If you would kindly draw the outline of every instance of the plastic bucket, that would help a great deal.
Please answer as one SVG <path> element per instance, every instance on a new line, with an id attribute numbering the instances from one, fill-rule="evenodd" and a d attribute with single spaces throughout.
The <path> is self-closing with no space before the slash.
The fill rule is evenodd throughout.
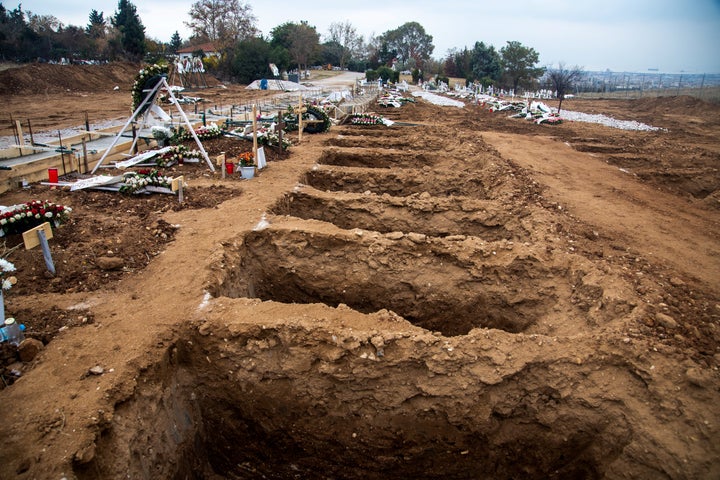
<path id="1" fill-rule="evenodd" d="M 49 183 L 58 183 L 58 169 L 56 168 L 50 168 L 49 167 L 48 172 Z"/>

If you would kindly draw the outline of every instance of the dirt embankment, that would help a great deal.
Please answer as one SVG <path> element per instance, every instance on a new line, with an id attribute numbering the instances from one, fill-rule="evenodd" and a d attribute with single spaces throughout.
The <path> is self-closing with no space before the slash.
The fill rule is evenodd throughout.
<path id="1" fill-rule="evenodd" d="M 27 336 L 46 344 L 37 359 L 23 365 L 6 349 L 7 376 L 16 382 L 0 392 L 0 476 L 11 478 L 295 478 L 576 478 L 717 478 L 720 473 L 720 378 L 720 294 L 716 278 L 720 231 L 717 172 L 720 125 L 717 108 L 680 99 L 567 103 L 570 108 L 641 120 L 666 130 L 634 133 L 579 122 L 545 127 L 495 114 L 476 106 L 443 108 L 419 102 L 377 112 L 404 124 L 392 127 L 336 127 L 270 159 L 269 168 L 250 181 L 221 177 L 198 164 L 174 168 L 188 178 L 185 205 L 173 197 L 123 197 L 111 192 L 65 192 L 38 186 L 4 195 L 1 204 L 14 204 L 34 195 L 73 206 L 72 221 L 57 230 L 52 246 L 59 267 L 57 278 L 48 276 L 36 251 L 11 252 L 19 283 L 6 294 L 6 310 L 28 326 Z M 229 104 L 252 100 L 252 94 L 231 86 L 204 91 L 212 103 Z M 104 271 L 100 257 L 120 258 L 122 268 Z M 210 154 L 231 150 L 227 144 L 207 144 Z"/>

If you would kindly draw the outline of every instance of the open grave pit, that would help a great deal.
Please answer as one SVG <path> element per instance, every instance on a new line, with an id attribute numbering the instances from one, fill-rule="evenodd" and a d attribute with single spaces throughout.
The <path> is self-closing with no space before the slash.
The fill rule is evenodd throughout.
<path id="1" fill-rule="evenodd" d="M 443 142 L 439 141 L 433 136 L 423 135 L 422 130 L 416 130 L 413 135 L 382 135 L 340 134 L 325 141 L 326 145 L 333 147 L 354 148 L 368 147 L 410 151 L 438 152 L 444 148 Z"/>
<path id="2" fill-rule="evenodd" d="M 620 283 L 615 287 L 602 288 L 591 266 L 578 259 L 577 265 L 564 260 L 556 266 L 553 258 L 527 244 L 517 244 L 506 240 L 487 242 L 479 238 L 460 235 L 437 239 L 418 233 L 393 232 L 386 234 L 358 229 L 343 230 L 324 222 L 294 219 L 290 217 L 269 217 L 270 227 L 248 233 L 239 244 L 227 247 L 222 262 L 214 266 L 208 289 L 213 297 L 256 298 L 291 304 L 323 303 L 331 306 L 346 305 L 360 312 L 370 313 L 385 309 L 395 312 L 417 326 L 449 336 L 466 334 L 474 328 L 494 328 L 511 332 L 558 333 L 551 318 L 561 312 L 579 323 L 566 325 L 566 331 L 584 331 L 594 322 L 606 322 L 622 319 L 635 309 L 631 291 Z"/>
<path id="3" fill-rule="evenodd" d="M 647 386 L 624 363 L 603 364 L 603 375 L 597 373 L 601 351 L 574 365 L 549 351 L 535 336 L 517 336 L 498 331 L 476 331 L 464 338 L 446 339 L 408 327 L 384 311 L 373 316 L 364 327 L 352 328 L 343 323 L 353 314 L 329 308 L 317 318 L 316 329 L 294 320 L 299 309 L 270 302 L 252 305 L 242 300 L 226 300 L 215 306 L 201 325 L 186 325 L 161 360 L 139 375 L 134 393 L 117 404 L 113 414 L 104 419 L 91 453 L 73 467 L 80 480 L 99 478 L 335 478 L 342 479 L 419 478 L 602 478 L 636 435 L 622 405 L 601 393 L 605 374 L 622 381 L 629 392 L 642 396 Z M 252 323 L 246 315 L 273 310 L 276 322 L 261 326 Z M 568 355 L 578 355 L 578 345 L 565 339 L 562 350 Z"/>
<path id="4" fill-rule="evenodd" d="M 420 153 L 413 151 L 407 151 L 387 149 L 363 148 L 346 149 L 334 148 L 329 148 L 324 150 L 317 163 L 328 165 L 354 167 L 377 168 L 389 169 L 392 168 L 421 168 L 425 166 L 432 167 L 438 158 L 424 153 Z"/>
<path id="5" fill-rule="evenodd" d="M 522 219 L 531 213 L 521 205 L 502 207 L 497 202 L 461 197 L 433 197 L 427 192 L 401 197 L 394 197 L 387 194 L 326 192 L 306 186 L 298 187 L 283 198 L 270 211 L 277 215 L 288 215 L 305 219 L 314 219 L 332 223 L 344 229 L 357 228 L 385 233 L 397 231 L 406 232 L 415 232 L 435 237 L 454 235 L 466 235 L 477 236 L 489 241 L 506 240 L 520 240 L 528 237 L 528 232 L 521 224 Z"/>
<path id="6" fill-rule="evenodd" d="M 399 197 L 427 193 L 433 196 L 462 196 L 483 199 L 493 198 L 496 181 L 492 173 L 488 171 L 468 172 L 450 172 L 443 174 L 443 182 L 438 182 L 434 170 L 428 167 L 422 168 L 405 168 L 387 169 L 352 167 L 337 167 L 320 165 L 305 173 L 301 181 L 319 190 L 352 192 L 357 193 L 371 192 L 379 195 L 386 194 Z"/>

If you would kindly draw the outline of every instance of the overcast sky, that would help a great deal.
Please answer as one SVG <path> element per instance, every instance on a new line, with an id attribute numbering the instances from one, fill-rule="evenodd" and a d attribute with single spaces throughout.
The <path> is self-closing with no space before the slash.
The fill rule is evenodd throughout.
<path id="1" fill-rule="evenodd" d="M 249 0 L 261 32 L 267 37 L 272 28 L 285 22 L 307 20 L 324 37 L 331 23 L 350 21 L 366 39 L 413 21 L 420 23 L 433 38 L 434 57 L 442 59 L 450 48 L 472 47 L 476 41 L 482 41 L 499 49 L 514 39 L 540 53 L 540 66 L 556 65 L 561 61 L 567 66 L 577 65 L 587 70 L 602 70 L 643 72 L 652 69 L 670 73 L 720 73 L 720 0 L 518 0 L 514 1 L 404 0 L 369 1 L 323 0 Z M 193 1 L 177 0 L 132 0 L 149 37 L 168 43 L 175 30 L 186 40 L 191 32 L 185 25 Z M 54 16 L 66 25 L 86 26 L 91 9 L 97 9 L 108 19 L 117 11 L 118 0 L 62 0 L 35 0 L 13 1 L 1 0 L 6 9 L 11 10 L 21 3 L 23 11 Z"/>

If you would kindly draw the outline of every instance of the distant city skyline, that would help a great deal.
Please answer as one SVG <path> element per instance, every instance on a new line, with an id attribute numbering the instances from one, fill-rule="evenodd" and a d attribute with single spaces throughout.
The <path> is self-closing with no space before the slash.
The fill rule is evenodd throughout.
<path id="1" fill-rule="evenodd" d="M 249 1 L 261 32 L 267 38 L 273 28 L 286 22 L 308 21 L 322 36 L 326 36 L 331 23 L 349 21 L 366 40 L 411 21 L 419 22 L 433 38 L 434 58 L 442 60 L 450 49 L 471 49 L 476 41 L 482 41 L 499 49 L 514 40 L 534 49 L 540 54 L 539 66 L 558 65 L 579 66 L 588 71 L 611 71 L 679 73 L 720 73 L 720 54 L 716 51 L 720 41 L 720 0 L 607 0 L 596 2 L 522 0 L 517 2 L 397 0 L 392 2 L 345 2 L 318 0 L 305 4 L 295 1 L 275 0 L 271 1 Z M 149 0 L 133 2 L 149 37 L 167 43 L 176 30 L 185 41 L 192 33 L 183 23 L 188 21 L 192 1 Z M 61 4 L 48 0 L 30 0 L 16 3 L 2 3 L 9 11 L 21 3 L 23 11 L 43 15 L 53 15 L 66 25 L 86 26 L 91 8 L 103 13 L 106 19 L 112 17 L 118 6 L 117 0 L 98 0 L 90 4 L 76 0 L 66 0 Z"/>

